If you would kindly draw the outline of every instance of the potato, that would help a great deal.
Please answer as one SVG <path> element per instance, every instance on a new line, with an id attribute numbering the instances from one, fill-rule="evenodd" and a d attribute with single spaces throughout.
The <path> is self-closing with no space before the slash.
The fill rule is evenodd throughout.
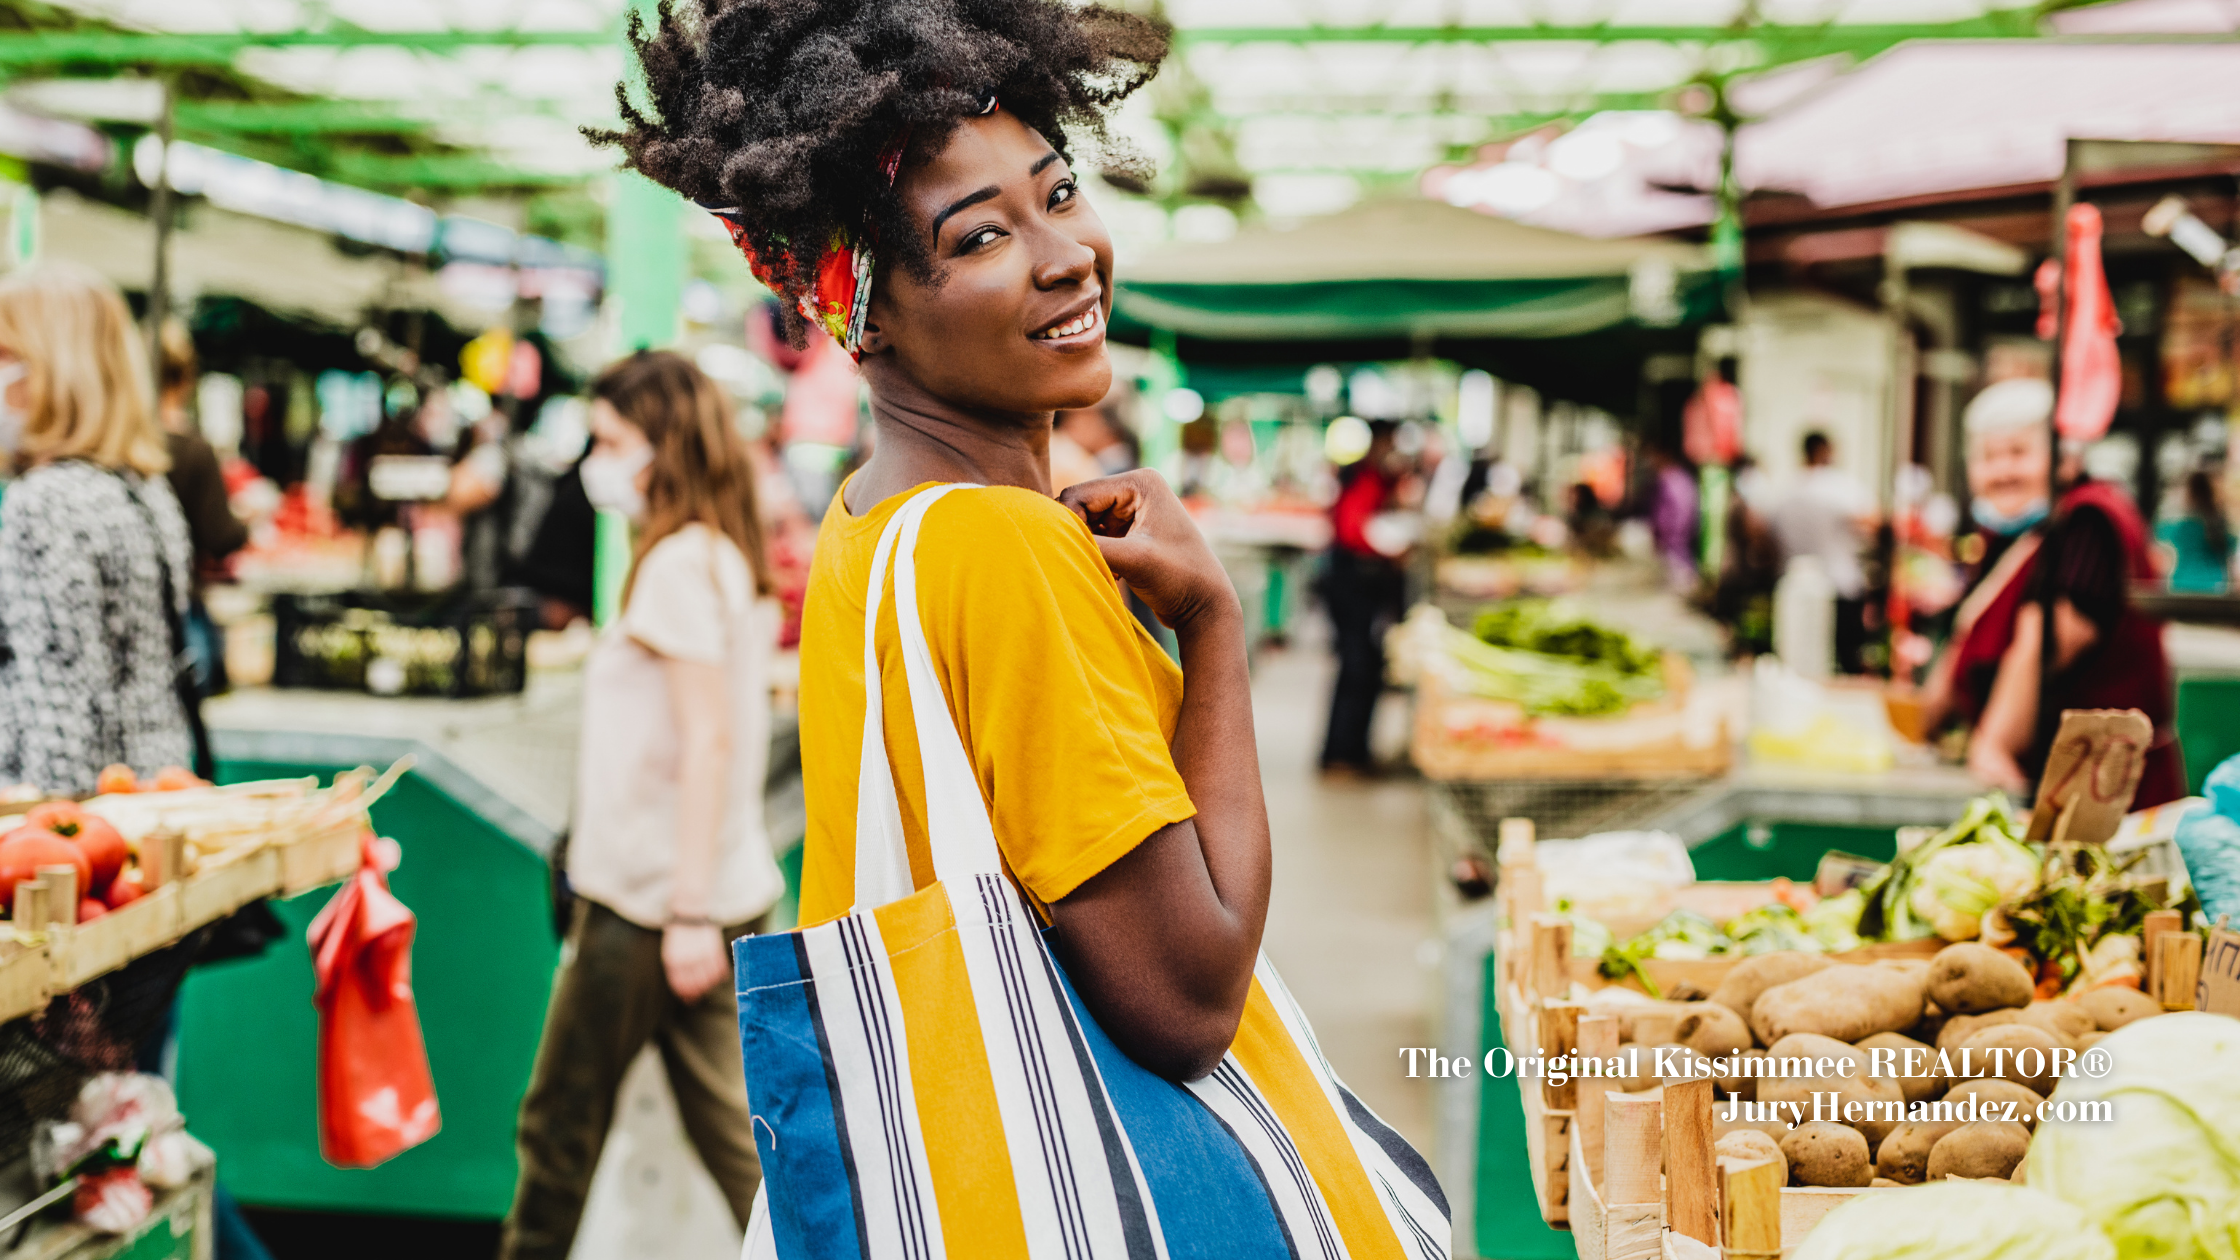
<path id="1" fill-rule="evenodd" d="M 1736 1012 L 1722 1004 L 1707 1001 L 1696 1005 L 1695 1009 L 1681 1016 L 1675 1027 L 1675 1040 L 1706 1056 L 1717 1057 L 1753 1047 L 1754 1043 L 1748 1023 Z"/>
<path id="2" fill-rule="evenodd" d="M 2045 1098 L 2026 1086 L 2001 1078 L 1963 1080 L 1954 1084 L 1941 1101 L 1952 1105 L 1956 1114 L 1963 1104 L 1972 1100 L 1977 1105 L 1974 1114 L 1980 1119 L 1985 1117 L 1985 1107 L 1994 1107 L 1996 1118 L 2005 1119 L 2009 1116 L 2029 1129 L 2034 1129 L 2036 1122 L 2036 1108 Z M 2006 1109 L 2009 1103 L 2013 1104 L 2011 1112 Z"/>
<path id="3" fill-rule="evenodd" d="M 2101 1032 L 2112 1032 L 2136 1020 L 2164 1013 L 2160 1004 L 2137 990 L 2122 986 L 2107 986 L 2087 991 L 2075 1001 L 2092 1017 Z"/>
<path id="4" fill-rule="evenodd" d="M 1902 1030 L 1920 1021 L 1924 1001 L 1921 982 L 1898 968 L 1876 965 L 1837 965 L 1765 990 L 1759 997 L 1750 1016 L 1753 1030 L 1760 1042 L 1768 1046 L 1793 1033 L 1815 1033 L 1849 1043 L 1879 1032 Z"/>
<path id="5" fill-rule="evenodd" d="M 2027 1130 L 2018 1123 L 2003 1121 L 1980 1121 L 1960 1126 L 1937 1141 L 1928 1159 L 1927 1180 L 1936 1181 L 1949 1176 L 2007 1179 L 2027 1152 L 2030 1138 Z"/>
<path id="6" fill-rule="evenodd" d="M 1877 1176 L 1870 1181 L 1870 1188 L 1894 1188 L 1901 1187 L 1902 1183 L 1883 1177 Z"/>
<path id="7" fill-rule="evenodd" d="M 2023 965 L 1995 948 L 1975 942 L 1964 942 L 1945 947 L 1931 961 L 1926 984 L 1929 998 L 1941 1009 L 1956 1015 L 1977 1014 L 1992 1010 L 2027 1006 L 2032 1001 L 2034 986 L 2029 972 Z"/>
<path id="8" fill-rule="evenodd" d="M 1950 1018 L 1939 1031 L 1935 1044 L 1939 1050 L 1955 1049 L 1975 1033 L 1989 1027 L 2017 1023 L 2020 1015 L 2019 1009 L 2009 1008 L 1972 1015 L 1957 1015 Z"/>
<path id="9" fill-rule="evenodd" d="M 1705 1056 L 1686 1046 L 1665 1047 L 1670 1053 L 1666 1056 L 1672 1061 L 1671 1066 L 1680 1070 L 1662 1076 L 1656 1083 L 1667 1084 L 1684 1082 L 1693 1079 L 1704 1079 L 1704 1070 L 1692 1067 L 1693 1063 L 1704 1060 Z M 1657 1066 L 1653 1048 L 1648 1062 L 1644 1068 L 1644 1072 L 1655 1073 Z"/>
<path id="10" fill-rule="evenodd" d="M 2076 1047 L 2080 1053 L 2090 1048 L 2111 1034 L 2098 1030 L 2078 1036 L 2075 1040 Z"/>
<path id="11" fill-rule="evenodd" d="M 1926 1001 L 1923 1016 L 1912 1028 L 1904 1031 L 1914 1039 L 1928 1045 L 1935 1045 L 1943 1028 L 1952 1017 L 1950 1013 L 1942 1010 L 1932 1001 Z"/>
<path id="12" fill-rule="evenodd" d="M 1636 1074 L 1629 1077 L 1609 1077 L 1611 1089 L 1626 1092 L 1638 1092 L 1662 1083 L 1654 1076 L 1654 1051 L 1659 1047 L 1652 1045 L 1646 1046 L 1622 1041 L 1616 1050 L 1619 1058 L 1635 1066 Z"/>
<path id="13" fill-rule="evenodd" d="M 1787 1159 L 1777 1138 L 1761 1130 L 1752 1128 L 1735 1128 L 1715 1140 L 1715 1157 L 1733 1157 L 1752 1162 L 1767 1160 L 1775 1162 L 1781 1167 L 1783 1184 L 1787 1184 L 1788 1170 Z"/>
<path id="14" fill-rule="evenodd" d="M 1925 1121 L 1902 1122 L 1887 1135 L 1877 1149 L 1876 1170 L 1879 1176 L 1907 1185 L 1920 1184 L 1927 1179 L 1927 1167 L 1932 1149 L 1942 1137 L 1961 1126 L 1959 1121 Z"/>
<path id="15" fill-rule="evenodd" d="M 2055 1083 L 2055 1051 L 2069 1049 L 2054 1035 L 2034 1026 L 2017 1023 L 1984 1029 L 1962 1043 L 1962 1049 L 1970 1054 L 1972 1070 L 2024 1085 L 2042 1095 L 2049 1093 Z"/>
<path id="16" fill-rule="evenodd" d="M 1885 1032 L 1860 1040 L 1855 1048 L 1869 1053 L 1869 1065 L 1873 1063 L 1872 1051 L 1878 1049 L 1888 1050 L 1892 1055 L 1889 1079 L 1896 1081 L 1908 1104 L 1935 1098 L 1946 1085 L 1941 1077 L 1934 1075 L 1935 1053 L 1930 1047 L 1901 1033 Z M 1913 1062 L 1920 1075 L 1906 1075 L 1909 1051 L 1913 1056 Z"/>
<path id="17" fill-rule="evenodd" d="M 1715 1140 L 1740 1132 L 1756 1132 L 1764 1135 L 1773 1141 L 1777 1148 L 1780 1139 L 1790 1130 L 1787 1125 L 1779 1121 L 1755 1121 L 1741 1120 L 1729 1121 L 1719 1118 L 1725 1109 L 1714 1109 L 1714 1128 Z"/>
<path id="18" fill-rule="evenodd" d="M 1868 1064 L 1865 1053 L 1828 1037 L 1805 1033 L 1785 1037 L 1763 1052 L 1769 1059 L 1850 1057 L 1856 1065 L 1852 1076 L 1769 1076 L 1758 1080 L 1758 1101 L 1795 1104 L 1801 1106 L 1808 1121 L 1817 1102 L 1825 1116 L 1830 1105 L 1840 1119 L 1846 1103 L 1878 1104 L 1876 1117 L 1844 1122 L 1858 1129 L 1870 1146 L 1879 1142 L 1900 1120 L 1905 1098 L 1896 1081 L 1867 1077 Z M 1834 1097 L 1814 1099 L 1815 1093 Z"/>
<path id="19" fill-rule="evenodd" d="M 1728 972 L 1710 999 L 1742 1016 L 1748 1022 L 1757 999 L 1766 989 L 1797 979 L 1836 964 L 1822 955 L 1784 951 L 1746 957 Z"/>
<path id="20" fill-rule="evenodd" d="M 2067 1000 L 2034 1001 L 2018 1013 L 2017 1022 L 2024 1025 L 2038 1027 L 2054 1034 L 2064 1044 L 2074 1047 L 2076 1038 L 2086 1033 L 2098 1030 L 2095 1018 L 2076 1002 Z"/>
<path id="21" fill-rule="evenodd" d="M 1802 1186 L 1865 1187 L 1873 1177 L 1865 1136 L 1851 1126 L 1821 1121 L 1807 1123 L 1790 1132 L 1780 1144 L 1788 1163 L 1791 1184 Z"/>
<path id="22" fill-rule="evenodd" d="M 2018 1184 L 2026 1184 L 2027 1155 L 2022 1160 L 2018 1161 L 2009 1178 L 2011 1182 Z"/>

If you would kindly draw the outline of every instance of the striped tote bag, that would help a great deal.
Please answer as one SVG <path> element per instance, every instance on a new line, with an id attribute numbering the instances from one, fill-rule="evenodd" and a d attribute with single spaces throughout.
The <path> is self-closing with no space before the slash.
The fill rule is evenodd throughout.
<path id="1" fill-rule="evenodd" d="M 957 485 L 924 490 L 895 514 L 876 547 L 865 624 L 875 625 L 890 558 L 908 691 L 921 748 L 935 884 L 914 890 L 880 721 L 866 721 L 859 781 L 856 907 L 848 916 L 794 933 L 742 938 L 735 947 L 740 1026 L 754 1131 L 765 1179 L 745 1246 L 749 1260 L 996 1258 L 1043 1260 L 1247 1260 L 1445 1260 L 1452 1235 L 1446 1203 L 1425 1161 L 1338 1081 L 1283 983 L 1262 956 L 1234 1047 L 1210 1076 L 1181 1086 L 1138 1067 L 1098 1028 L 1045 943 L 1039 918 L 1006 874 L 972 768 L 952 723 L 918 615 L 912 554 L 924 513 Z M 865 633 L 867 712 L 883 712 L 875 640 Z"/>

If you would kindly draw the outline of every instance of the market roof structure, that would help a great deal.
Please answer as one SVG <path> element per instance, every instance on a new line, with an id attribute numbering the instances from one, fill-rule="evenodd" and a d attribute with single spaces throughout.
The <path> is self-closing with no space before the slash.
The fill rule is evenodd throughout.
<path id="1" fill-rule="evenodd" d="M 1825 57 L 1848 63 L 1914 39 L 2026 39 L 2046 32 L 2048 13 L 2081 8 L 2074 0 L 1331 0 L 1167 0 L 1163 12 L 1176 26 L 1179 54 L 1155 90 L 1132 104 L 1124 125 L 1170 167 L 1217 166 L 1173 187 L 1249 192 L 1278 216 L 1323 210 L 1540 121 L 1675 105 L 1691 85 Z M 456 187 L 577 177 L 612 165 L 582 143 L 575 126 L 612 116 L 611 86 L 624 70 L 618 36 L 625 0 L 4 0 L 35 31 L 0 34 L 0 71 L 12 76 L 224 68 L 298 99 L 183 102 L 178 122 L 194 139 L 233 138 L 246 150 L 319 152 L 332 136 L 425 136 L 454 151 L 342 162 L 328 173 L 371 186 Z"/>

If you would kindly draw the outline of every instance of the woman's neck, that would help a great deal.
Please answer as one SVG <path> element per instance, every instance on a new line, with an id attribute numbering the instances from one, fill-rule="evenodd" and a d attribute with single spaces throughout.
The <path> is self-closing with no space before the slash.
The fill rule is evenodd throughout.
<path id="1" fill-rule="evenodd" d="M 980 415 L 939 400 L 908 384 L 880 379 L 884 372 L 874 376 L 870 407 L 877 427 L 873 454 L 846 486 L 843 506 L 856 516 L 887 498 L 929 481 L 1024 487 L 1046 495 L 1052 493 L 1048 449 L 1054 413 Z"/>

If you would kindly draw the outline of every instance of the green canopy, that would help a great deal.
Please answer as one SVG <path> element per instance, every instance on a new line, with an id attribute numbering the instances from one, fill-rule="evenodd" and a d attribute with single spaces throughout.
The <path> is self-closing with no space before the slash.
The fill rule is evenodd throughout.
<path id="1" fill-rule="evenodd" d="M 1116 331 L 1157 328 L 1196 338 L 1229 341 L 1341 340 L 1371 338 L 1544 338 L 1574 336 L 1636 322 L 1634 279 L 1638 273 L 1668 277 L 1670 296 L 1661 322 L 1691 322 L 1708 316 L 1715 290 L 1701 248 L 1655 239 L 1599 240 L 1527 225 L 1422 199 L 1386 199 L 1287 228 L 1258 227 L 1221 242 L 1170 245 L 1121 267 L 1115 300 Z"/>

